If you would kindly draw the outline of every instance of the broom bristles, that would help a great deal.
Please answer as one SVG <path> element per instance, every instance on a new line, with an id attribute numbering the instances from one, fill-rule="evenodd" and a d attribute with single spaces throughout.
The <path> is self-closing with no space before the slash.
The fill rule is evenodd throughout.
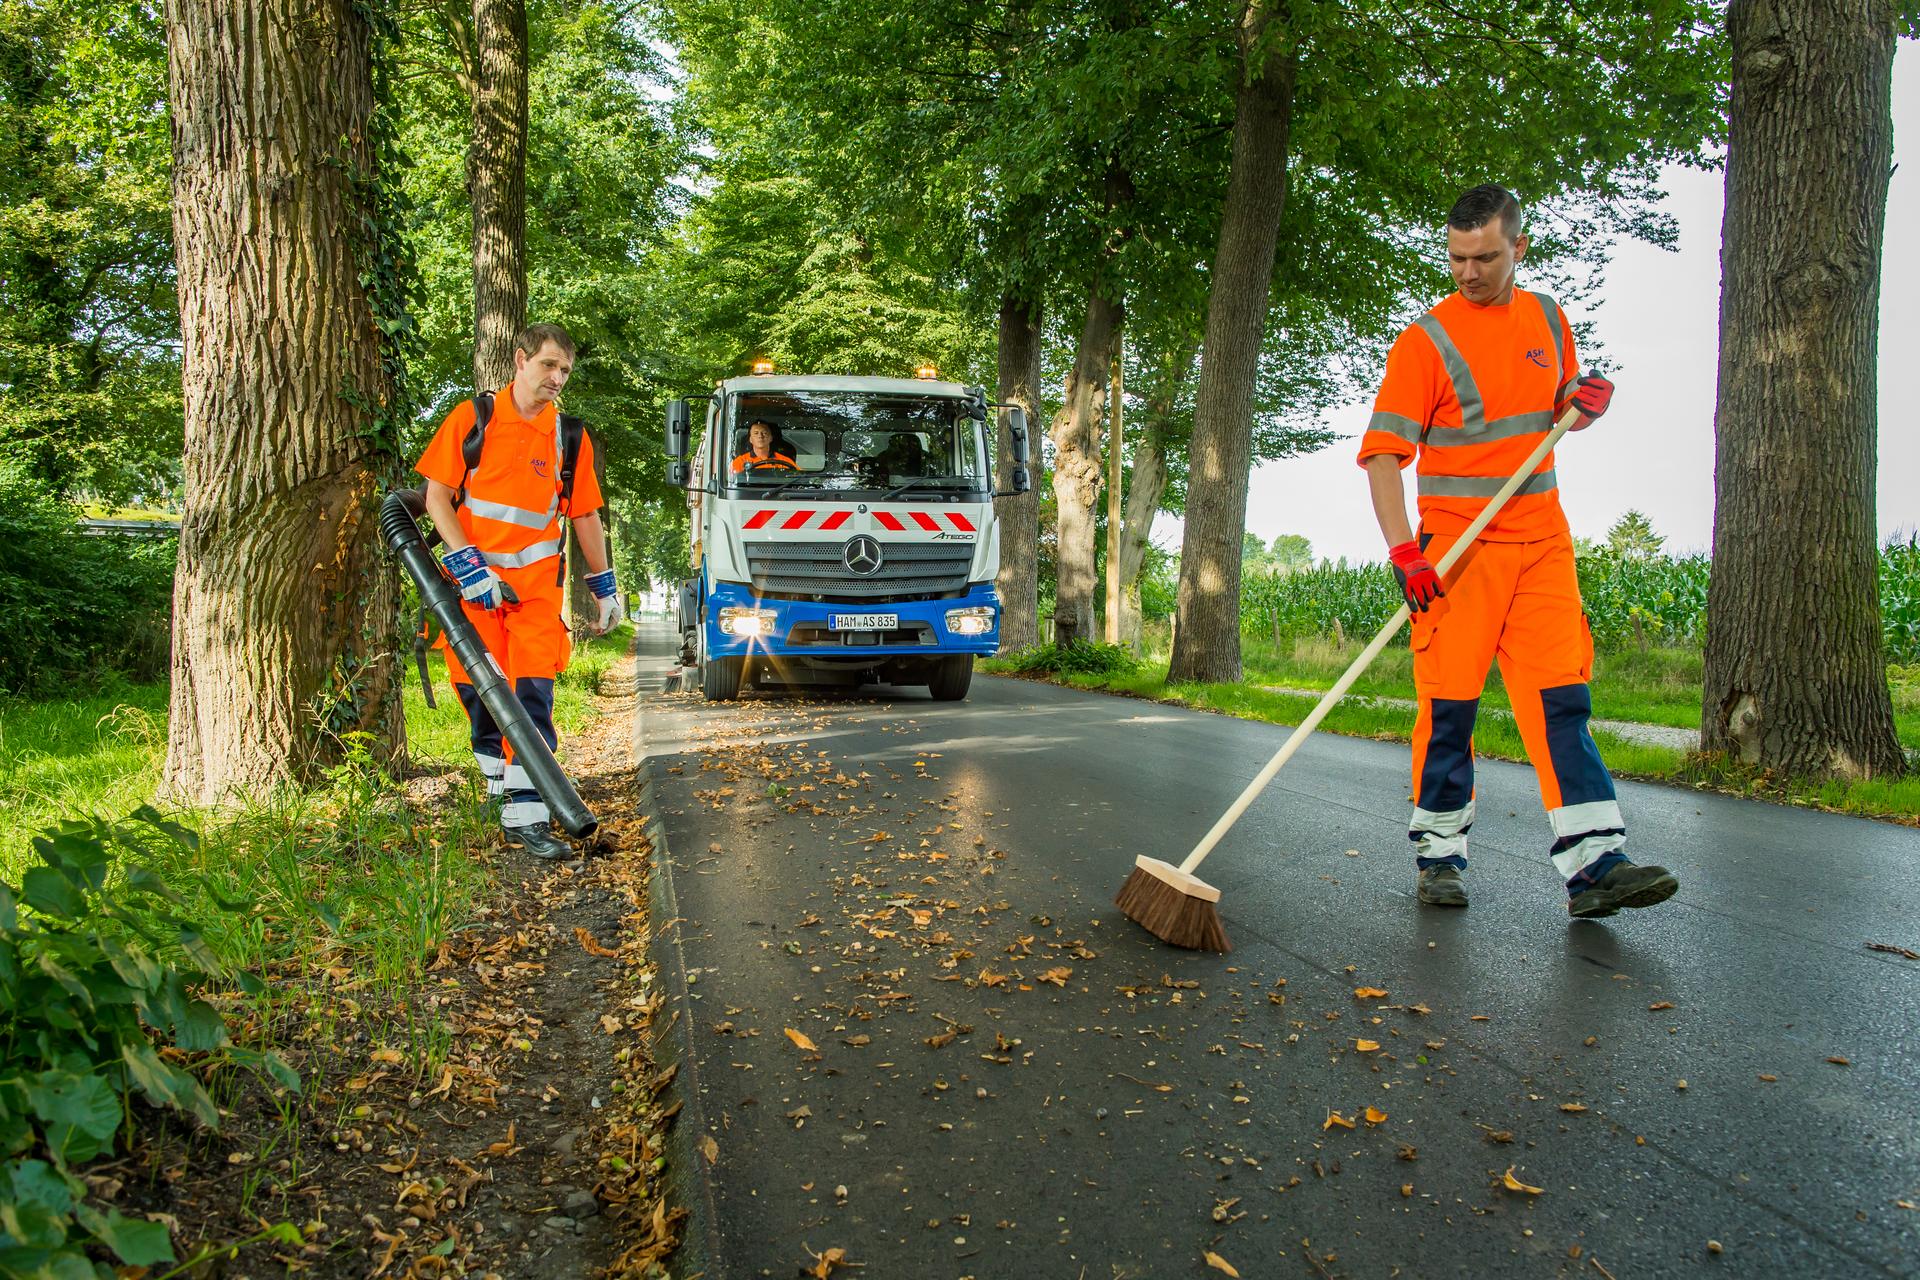
<path id="1" fill-rule="evenodd" d="M 1219 890 L 1163 861 L 1142 856 L 1114 899 L 1122 913 L 1163 941 L 1182 948 L 1226 953 L 1232 949 L 1218 914 Z"/>

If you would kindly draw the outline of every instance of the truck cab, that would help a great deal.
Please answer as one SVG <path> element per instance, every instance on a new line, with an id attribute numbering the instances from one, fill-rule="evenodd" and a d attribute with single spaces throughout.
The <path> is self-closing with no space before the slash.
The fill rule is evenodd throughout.
<path id="1" fill-rule="evenodd" d="M 695 571 L 683 594 L 684 653 L 700 670 L 703 694 L 714 701 L 734 698 L 744 686 L 924 684 L 936 700 L 958 700 L 968 691 L 974 658 L 997 650 L 1001 608 L 995 585 L 999 556 L 989 409 L 1007 408 L 1015 494 L 1027 491 L 1027 427 L 1020 407 L 989 405 L 982 389 L 925 376 L 912 378 L 755 375 L 724 380 L 709 397 L 675 400 L 668 410 L 669 478 L 689 491 Z M 754 423 L 772 440 L 760 456 L 750 442 Z M 703 423 L 691 441 L 694 407 L 704 398 Z"/>

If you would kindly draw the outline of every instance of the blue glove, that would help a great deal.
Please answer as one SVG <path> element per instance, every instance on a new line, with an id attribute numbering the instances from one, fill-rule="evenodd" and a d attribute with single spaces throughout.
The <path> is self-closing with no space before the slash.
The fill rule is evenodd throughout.
<path id="1" fill-rule="evenodd" d="M 598 615 L 596 633 L 603 635 L 618 625 L 624 616 L 613 568 L 587 575 L 584 582 L 598 603 Z"/>
<path id="2" fill-rule="evenodd" d="M 493 610 L 501 607 L 503 585 L 478 548 L 470 546 L 449 552 L 443 559 L 444 566 L 454 578 L 465 600 L 484 610 Z"/>

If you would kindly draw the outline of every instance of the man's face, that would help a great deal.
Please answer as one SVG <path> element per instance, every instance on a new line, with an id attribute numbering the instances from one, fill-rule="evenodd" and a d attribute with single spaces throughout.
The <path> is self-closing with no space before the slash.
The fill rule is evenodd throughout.
<path id="1" fill-rule="evenodd" d="M 574 361 L 556 342 L 549 340 L 532 356 L 515 349 L 516 385 L 524 398 L 540 404 L 549 403 L 557 398 L 570 376 Z"/>
<path id="2" fill-rule="evenodd" d="M 754 423 L 749 426 L 749 440 L 754 452 L 765 455 L 770 448 L 772 436 L 770 428 L 765 423 Z"/>
<path id="3" fill-rule="evenodd" d="M 1498 218 L 1470 231 L 1448 226 L 1448 249 L 1450 270 L 1459 290 L 1468 301 L 1480 305 L 1502 304 L 1510 297 L 1517 263 L 1524 257 L 1528 241 L 1524 234 L 1508 240 Z"/>

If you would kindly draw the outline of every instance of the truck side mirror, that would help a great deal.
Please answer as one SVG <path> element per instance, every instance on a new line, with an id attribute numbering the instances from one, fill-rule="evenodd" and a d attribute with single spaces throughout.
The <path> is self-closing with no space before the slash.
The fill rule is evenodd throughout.
<path id="1" fill-rule="evenodd" d="M 1023 465 L 1014 467 L 1012 475 L 1013 493 L 1019 495 L 1028 493 L 1031 489 L 1031 479 L 1029 469 Z"/>
<path id="2" fill-rule="evenodd" d="M 686 488 L 689 482 L 689 465 L 685 460 L 675 459 L 668 462 L 666 482 L 673 487 Z"/>
<path id="3" fill-rule="evenodd" d="M 679 459 L 686 455 L 690 430 L 690 418 L 688 402 L 684 399 L 676 399 L 669 402 L 667 410 L 666 437 L 666 452 L 670 458 Z"/>
<path id="4" fill-rule="evenodd" d="M 1017 406 L 1008 408 L 1008 427 L 1013 460 L 1017 466 L 1026 466 L 1030 460 L 1028 425 L 1024 408 Z"/>

